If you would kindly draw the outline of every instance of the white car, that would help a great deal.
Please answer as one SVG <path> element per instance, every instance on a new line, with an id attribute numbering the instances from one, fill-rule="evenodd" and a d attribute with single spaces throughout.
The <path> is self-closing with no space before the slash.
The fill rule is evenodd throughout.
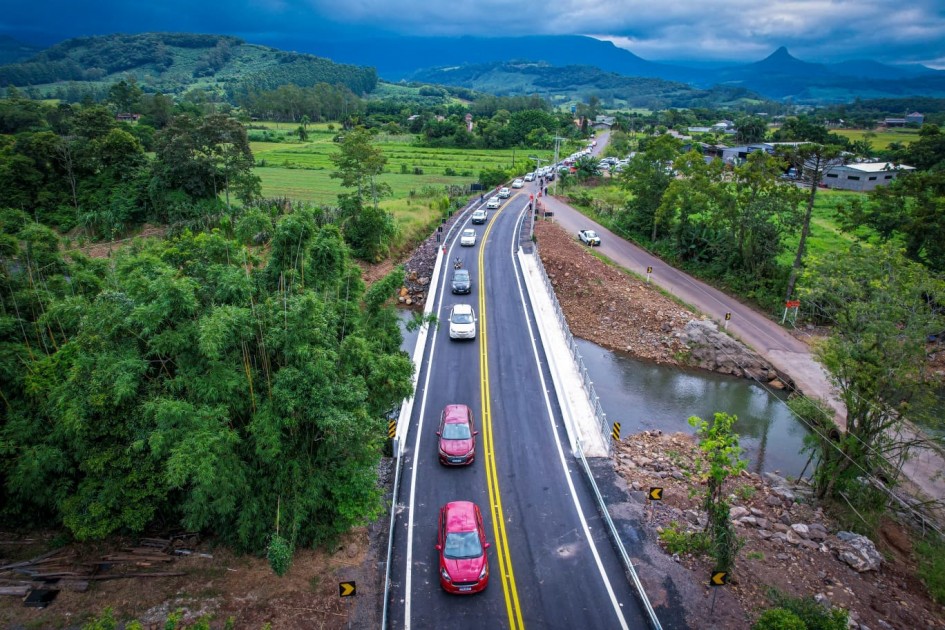
<path id="1" fill-rule="evenodd" d="M 524 177 L 524 181 L 530 182 L 535 180 L 535 173 L 533 172 L 528 172 Z"/>
<path id="2" fill-rule="evenodd" d="M 600 246 L 601 240 L 594 230 L 585 229 L 578 232 L 579 239 L 585 244 L 591 246 Z"/>
<path id="3" fill-rule="evenodd" d="M 460 241 L 461 246 L 475 246 L 477 237 L 476 229 L 469 228 L 462 231 Z"/>
<path id="4" fill-rule="evenodd" d="M 449 319 L 449 335 L 451 339 L 474 339 L 476 336 L 476 318 L 472 306 L 465 304 L 456 304 L 451 308 Z"/>
<path id="5" fill-rule="evenodd" d="M 481 209 L 477 209 L 472 213 L 471 218 L 471 224 L 482 224 L 486 223 L 487 219 L 487 212 Z"/>
<path id="6" fill-rule="evenodd" d="M 486 209 L 498 209 L 501 204 L 501 199 L 497 196 L 492 196 L 488 201 L 486 205 Z"/>
<path id="7" fill-rule="evenodd" d="M 508 187 L 504 187 L 500 189 L 498 193 L 498 197 L 505 199 L 509 198 L 511 195 L 511 191 Z"/>
<path id="8" fill-rule="evenodd" d="M 518 178 L 514 180 L 512 184 L 512 188 L 522 188 L 524 185 L 524 180 L 520 178 Z"/>

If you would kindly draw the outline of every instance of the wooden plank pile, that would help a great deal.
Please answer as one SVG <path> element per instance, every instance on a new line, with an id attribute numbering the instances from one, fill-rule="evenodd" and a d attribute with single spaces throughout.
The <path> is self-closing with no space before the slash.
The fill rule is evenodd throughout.
<path id="1" fill-rule="evenodd" d="M 186 547 L 196 546 L 196 534 L 181 534 L 167 538 L 141 538 L 136 546 L 126 547 L 117 552 L 104 555 L 98 560 L 84 561 L 77 558 L 76 553 L 68 548 L 56 549 L 27 560 L 3 564 L 0 568 L 0 595 L 16 596 L 28 601 L 32 593 L 55 591 L 49 601 L 61 590 L 85 592 L 91 582 L 121 579 L 171 577 L 184 576 L 186 572 L 169 570 L 169 565 L 180 555 L 194 555 L 200 557 L 211 557 L 206 554 L 198 554 Z"/>

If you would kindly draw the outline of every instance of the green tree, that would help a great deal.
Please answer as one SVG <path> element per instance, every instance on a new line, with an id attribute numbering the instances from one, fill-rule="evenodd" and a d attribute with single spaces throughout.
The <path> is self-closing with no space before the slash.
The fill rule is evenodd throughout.
<path id="1" fill-rule="evenodd" d="M 762 118 L 751 116 L 739 119 L 736 123 L 736 142 L 746 144 L 758 143 L 764 141 L 767 131 L 767 126 L 765 122 Z"/>
<path id="2" fill-rule="evenodd" d="M 712 552 L 716 563 L 715 570 L 731 572 L 740 545 L 729 516 L 730 509 L 725 483 L 745 469 L 747 462 L 741 458 L 742 452 L 737 434 L 732 430 L 737 417 L 717 411 L 711 423 L 694 416 L 689 418 L 688 423 L 695 428 L 700 450 L 704 458 L 696 461 L 695 473 L 706 482 L 703 498 L 703 505 L 708 517 L 706 528 L 712 543 Z"/>
<path id="3" fill-rule="evenodd" d="M 811 228 L 811 221 L 817 192 L 827 171 L 832 167 L 844 163 L 841 157 L 842 149 L 839 145 L 826 145 L 814 143 L 803 143 L 785 152 L 784 156 L 795 167 L 807 184 L 807 201 L 801 224 L 800 237 L 788 280 L 785 295 L 785 301 L 792 300 L 796 283 L 804 265 L 807 243 Z M 824 135 L 818 132 L 819 127 L 802 127 L 813 136 L 820 137 Z"/>
<path id="4" fill-rule="evenodd" d="M 914 444 L 912 440 L 899 441 L 895 436 L 906 419 L 934 424 L 932 389 L 924 371 L 926 338 L 930 331 L 945 330 L 945 320 L 940 305 L 945 303 L 945 283 L 927 272 L 922 266 L 908 260 L 894 246 L 866 247 L 855 245 L 847 253 L 818 259 L 806 270 L 801 283 L 800 296 L 809 309 L 833 325 L 833 332 L 817 349 L 816 354 L 837 387 L 846 409 L 846 429 L 836 442 L 824 437 L 818 442 L 820 461 L 816 476 L 818 494 L 822 497 L 839 497 L 842 492 L 856 493 L 863 475 L 882 475 L 894 481 L 903 459 Z"/>
<path id="5" fill-rule="evenodd" d="M 905 255 L 911 259 L 925 264 L 930 270 L 937 272 L 945 271 L 945 171 L 904 173 L 888 186 L 879 187 L 869 193 L 868 199 L 856 198 L 837 208 L 841 225 L 845 231 L 865 239 L 871 237 L 861 230 L 861 225 L 873 229 L 882 241 L 902 240 Z"/>
<path id="6" fill-rule="evenodd" d="M 635 156 L 624 170 L 620 177 L 621 186 L 633 195 L 621 220 L 631 230 L 647 234 L 651 241 L 656 241 L 660 225 L 658 216 L 658 210 L 664 194 L 673 178 L 671 164 L 678 154 L 679 142 L 669 135 L 662 135 L 648 142 L 642 152 Z"/>

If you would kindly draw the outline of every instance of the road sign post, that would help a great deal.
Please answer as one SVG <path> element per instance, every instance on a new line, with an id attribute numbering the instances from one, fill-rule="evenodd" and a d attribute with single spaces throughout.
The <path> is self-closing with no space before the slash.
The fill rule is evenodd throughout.
<path id="1" fill-rule="evenodd" d="M 614 422 L 612 430 L 612 439 L 618 442 L 620 441 L 621 425 L 619 422 Z"/>
<path id="2" fill-rule="evenodd" d="M 653 267 L 652 266 L 648 266 L 646 270 L 646 281 L 649 285 L 650 281 L 651 275 L 653 271 Z"/>
<path id="3" fill-rule="evenodd" d="M 726 312 L 724 318 L 723 329 L 727 329 L 728 323 L 731 319 L 732 315 L 731 312 Z"/>

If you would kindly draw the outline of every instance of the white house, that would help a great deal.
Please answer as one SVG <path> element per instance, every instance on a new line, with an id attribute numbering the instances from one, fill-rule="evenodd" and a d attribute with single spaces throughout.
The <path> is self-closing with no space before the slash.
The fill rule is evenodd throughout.
<path id="1" fill-rule="evenodd" d="M 877 187 L 891 183 L 900 173 L 916 170 L 914 167 L 887 162 L 866 162 L 833 166 L 824 173 L 823 184 L 829 188 L 865 192 L 873 190 Z"/>

